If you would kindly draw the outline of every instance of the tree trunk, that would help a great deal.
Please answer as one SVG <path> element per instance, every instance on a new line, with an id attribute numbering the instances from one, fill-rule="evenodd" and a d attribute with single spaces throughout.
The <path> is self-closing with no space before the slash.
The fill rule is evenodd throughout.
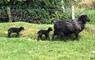
<path id="1" fill-rule="evenodd" d="M 8 13 L 9 22 L 13 22 L 12 21 L 11 11 L 9 6 L 7 6 L 7 15 Z"/>
<path id="2" fill-rule="evenodd" d="M 61 1 L 63 12 L 65 12 L 64 1 L 63 0 Z"/>
<path id="3" fill-rule="evenodd" d="M 5 7 L 7 8 L 7 12 L 9 20 L 9 22 L 12 22 L 11 10 L 9 6 Z M 10 2 L 10 0 L 6 0 L 9 2 Z"/>

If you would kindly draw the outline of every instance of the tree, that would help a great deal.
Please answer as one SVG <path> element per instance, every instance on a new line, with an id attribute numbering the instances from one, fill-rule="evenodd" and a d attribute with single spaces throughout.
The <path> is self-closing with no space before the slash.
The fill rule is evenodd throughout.
<path id="1" fill-rule="evenodd" d="M 10 0 L 2 0 L 0 1 L 1 3 L 0 4 L 4 12 L 4 9 L 6 13 L 7 11 L 6 15 L 8 16 L 10 22 L 11 21 L 12 21 L 11 17 L 12 19 L 11 14 L 11 10 L 9 4 Z M 5 16 L 4 17 L 5 19 Z M 2 18 L 3 18 L 3 17 L 2 16 Z"/>
<path id="2" fill-rule="evenodd" d="M 10 22 L 12 22 L 12 18 L 10 6 L 7 6 L 7 11 L 8 17 Z M 10 2 L 10 0 L 7 0 L 7 2 Z"/>
<path id="3" fill-rule="evenodd" d="M 70 8 L 71 8 L 72 19 L 75 19 L 75 5 L 79 5 L 77 4 L 82 0 L 62 0 L 64 1 L 64 5 L 65 9 Z"/>

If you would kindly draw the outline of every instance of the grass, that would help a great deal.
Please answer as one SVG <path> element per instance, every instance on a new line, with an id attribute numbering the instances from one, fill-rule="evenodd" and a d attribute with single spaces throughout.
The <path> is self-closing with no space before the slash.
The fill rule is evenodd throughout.
<path id="1" fill-rule="evenodd" d="M 31 37 L 35 38 L 36 36 L 37 31 L 41 29 L 47 29 L 47 27 L 52 27 L 52 25 L 42 24 L 31 24 L 23 22 L 21 23 L 22 22 L 18 22 L 14 23 L 0 23 L 0 27 L 1 25 L 0 30 L 0 36 L 5 37 L 6 36 L 7 38 L 7 30 L 11 27 L 17 27 L 24 26 L 25 30 L 21 32 L 21 37 Z"/>
<path id="2" fill-rule="evenodd" d="M 14 23 L 0 23 L 0 37 L 1 35 L 0 40 L 0 60 L 95 60 L 95 26 L 91 24 L 87 24 L 85 29 L 84 31 L 80 33 L 80 40 L 78 41 L 72 41 L 69 39 L 70 41 L 65 42 L 60 40 L 54 41 L 44 40 L 46 41 L 38 41 L 35 39 L 36 35 L 36 32 L 40 29 L 47 29 L 47 27 L 51 26 L 51 27 L 54 25 L 41 24 L 37 25 L 39 24 L 31 24 L 23 22 L 18 22 Z M 13 27 L 11 26 L 17 26 L 15 27 L 24 26 L 26 30 L 21 32 L 21 37 L 19 38 L 7 38 L 7 31 L 9 27 Z M 52 36 L 52 33 L 51 34 Z"/>

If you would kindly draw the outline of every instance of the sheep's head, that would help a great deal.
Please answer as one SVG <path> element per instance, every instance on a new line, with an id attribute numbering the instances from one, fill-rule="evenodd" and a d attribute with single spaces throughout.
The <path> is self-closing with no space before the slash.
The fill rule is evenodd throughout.
<path id="1" fill-rule="evenodd" d="M 89 17 L 86 15 L 81 15 L 78 19 L 78 21 L 82 21 L 85 25 L 85 23 L 90 21 Z"/>

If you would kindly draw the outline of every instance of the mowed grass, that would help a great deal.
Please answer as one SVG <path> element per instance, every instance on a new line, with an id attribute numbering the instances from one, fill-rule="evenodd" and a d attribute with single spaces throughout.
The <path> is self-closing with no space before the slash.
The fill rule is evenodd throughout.
<path id="1" fill-rule="evenodd" d="M 53 27 L 53 25 L 47 24 L 33 24 L 22 22 L 17 22 L 15 23 L 0 23 L 0 60 L 95 60 L 95 26 L 91 24 L 87 24 L 85 29 L 84 31 L 80 33 L 80 37 L 79 41 L 75 40 L 73 41 L 69 39 L 68 40 L 70 41 L 65 42 L 65 41 L 58 39 L 60 40 L 52 40 L 54 41 L 50 40 L 38 41 L 36 39 L 37 34 L 36 34 L 38 30 L 43 29 L 47 29 L 49 27 Z M 21 34 L 20 38 L 7 38 L 7 32 L 8 28 L 13 27 L 21 27 L 19 26 L 24 26 L 25 28 L 25 30 L 21 32 Z M 52 35 L 52 32 L 49 34 Z"/>

